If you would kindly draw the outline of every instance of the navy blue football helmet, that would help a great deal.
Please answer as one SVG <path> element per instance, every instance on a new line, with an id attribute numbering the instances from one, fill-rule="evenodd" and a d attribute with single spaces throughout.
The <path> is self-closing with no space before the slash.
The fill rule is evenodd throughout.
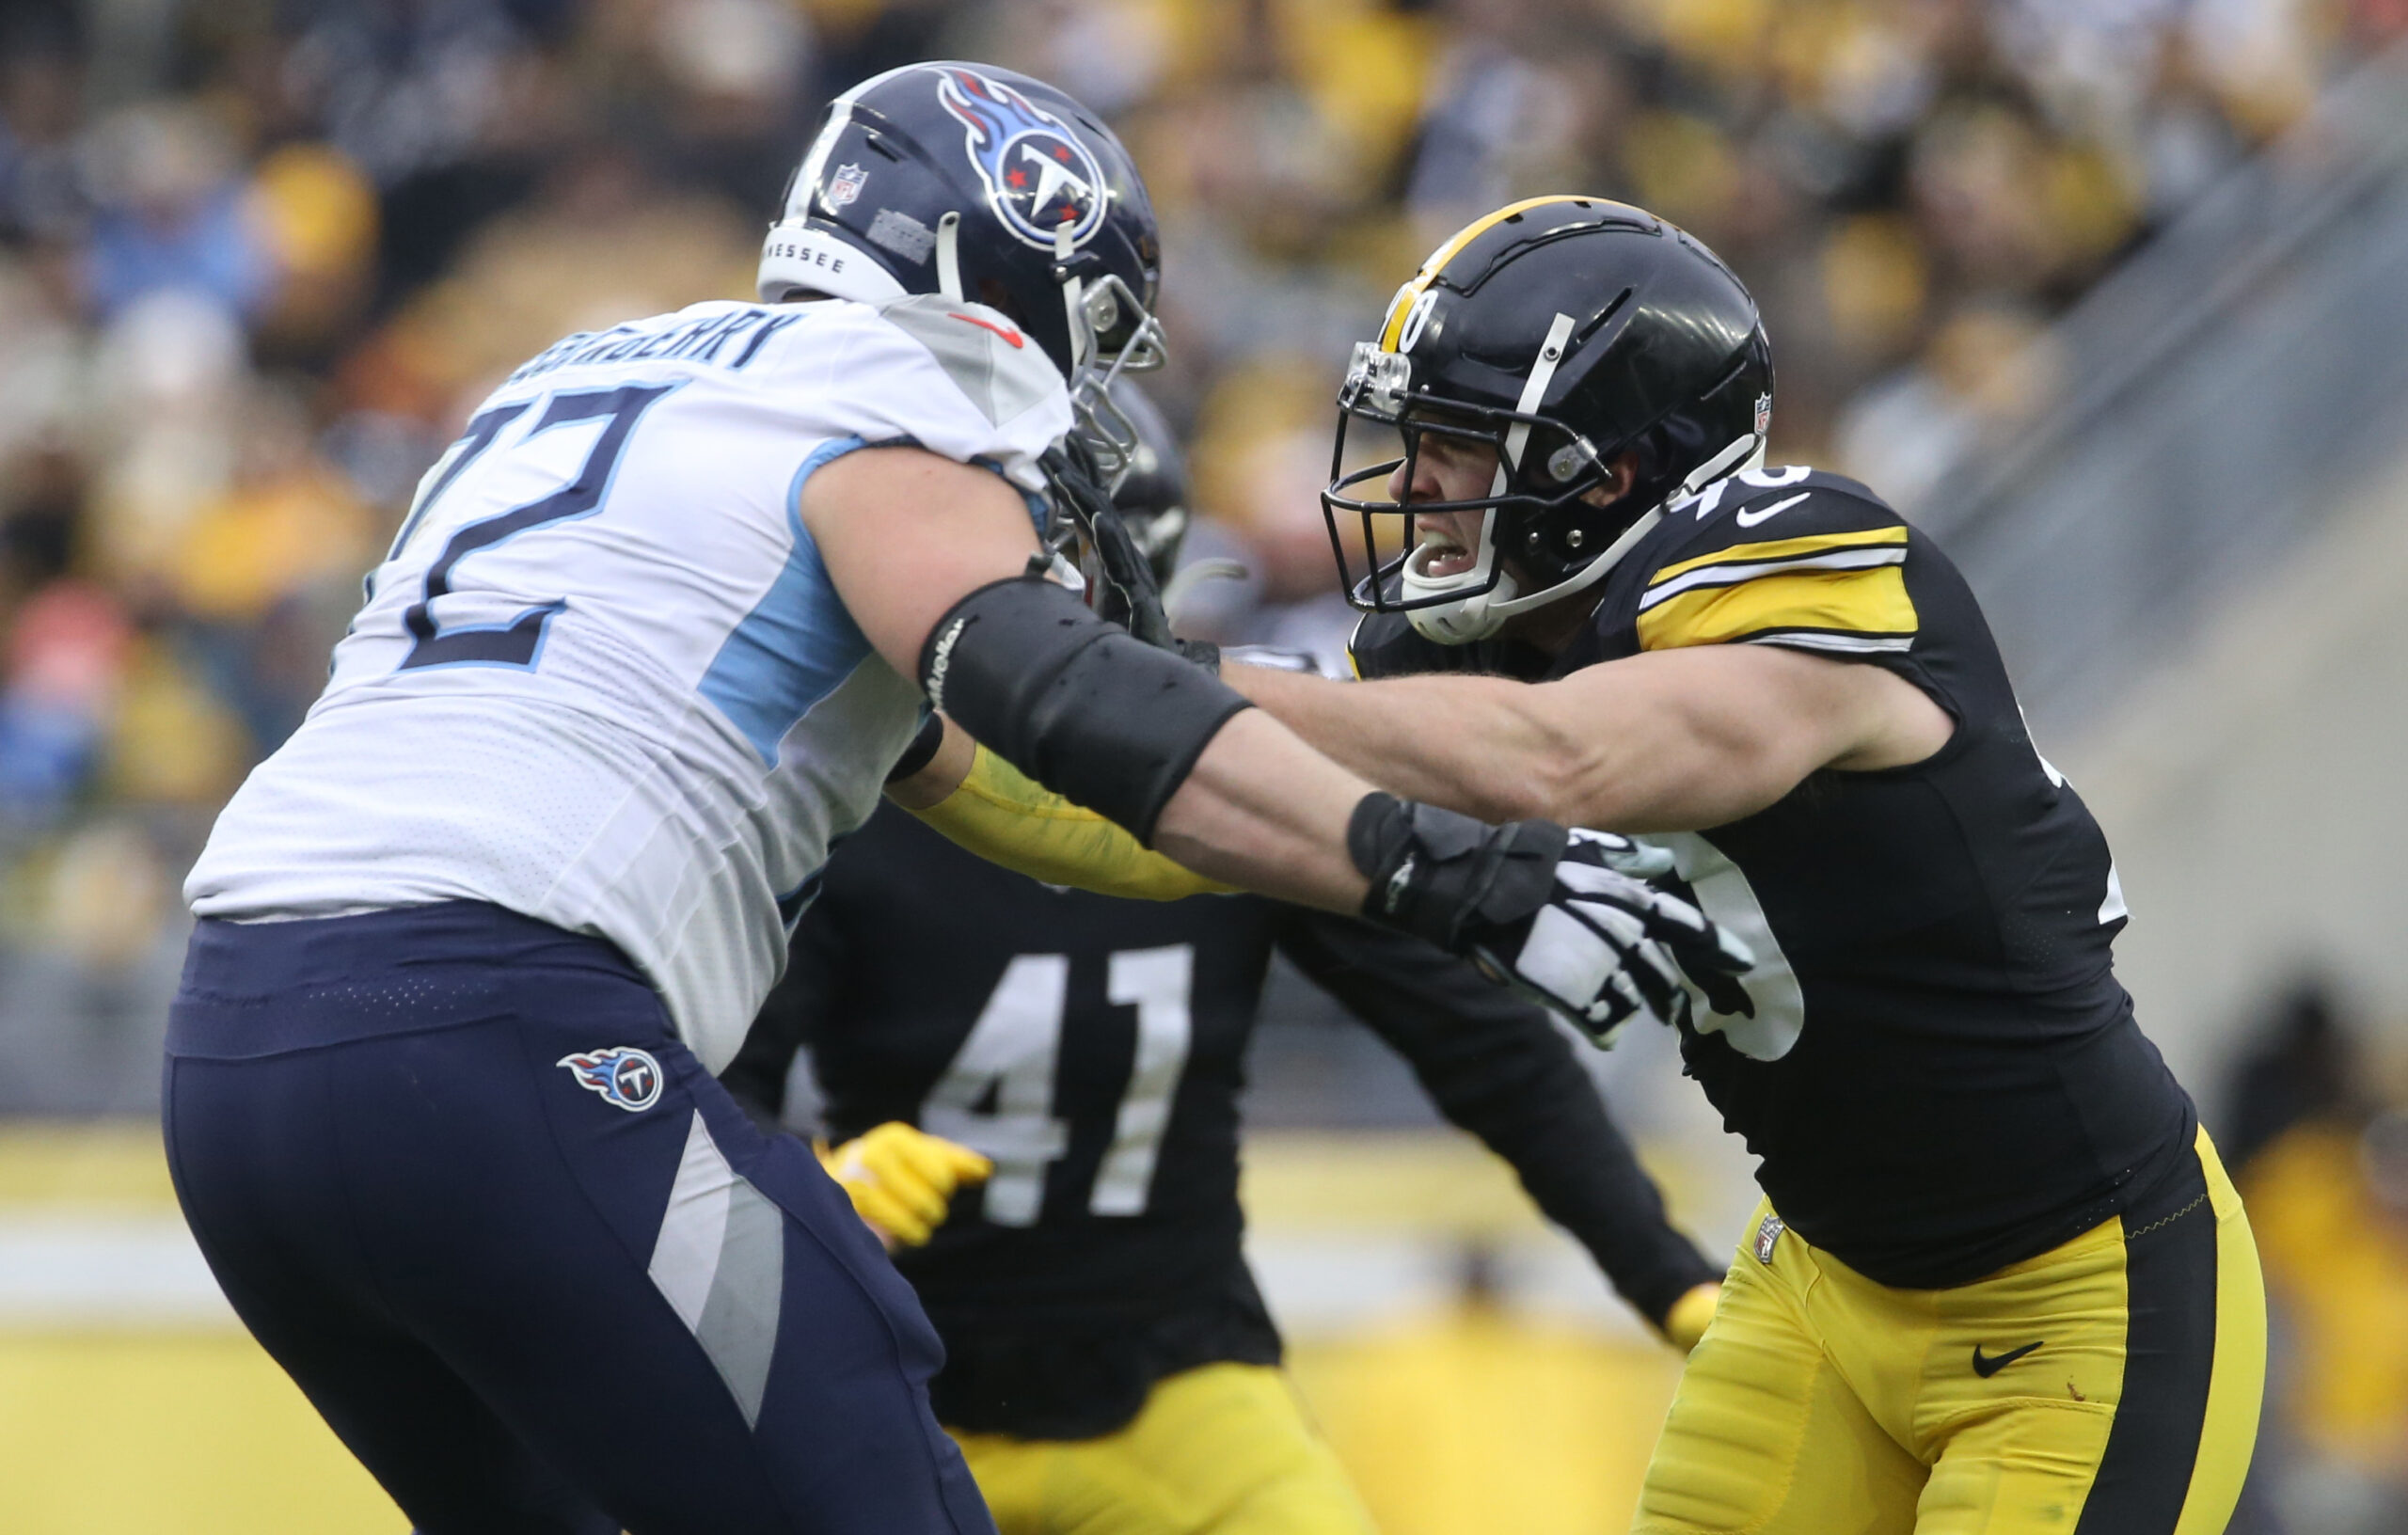
<path id="1" fill-rule="evenodd" d="M 1067 93 L 1025 75 L 979 64 L 934 61 L 897 68 L 859 84 L 832 102 L 766 238 L 756 280 L 761 299 L 775 302 L 804 292 L 871 302 L 910 293 L 934 293 L 990 306 L 1015 321 L 1065 372 L 1081 432 L 1111 488 L 1126 474 L 1138 444 L 1137 429 L 1114 402 L 1110 386 L 1121 375 L 1161 365 L 1163 335 L 1150 311 L 1159 282 L 1159 230 L 1145 186 L 1124 147 L 1102 122 Z"/>

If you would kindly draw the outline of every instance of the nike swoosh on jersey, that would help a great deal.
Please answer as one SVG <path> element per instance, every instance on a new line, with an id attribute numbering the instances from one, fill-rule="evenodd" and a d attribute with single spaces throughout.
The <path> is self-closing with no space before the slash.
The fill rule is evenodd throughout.
<path id="1" fill-rule="evenodd" d="M 1972 1368 L 1977 1376 L 1988 1379 L 2011 1364 L 2042 1347 L 2045 1339 L 2021 1346 L 1994 1356 L 1986 1356 L 1980 1345 L 1975 1345 L 1972 1352 Z"/>
<path id="2" fill-rule="evenodd" d="M 1024 347 L 1024 336 L 1018 330 L 1005 327 L 977 317 L 956 312 L 949 313 L 949 317 L 988 330 L 996 335 L 1016 350 Z"/>
<path id="3" fill-rule="evenodd" d="M 1784 499 L 1760 512 L 1741 509 L 1734 514 L 1734 520 L 1743 527 L 1751 528 L 1757 526 L 1788 508 L 1807 498 L 1809 493 L 1800 493 Z"/>

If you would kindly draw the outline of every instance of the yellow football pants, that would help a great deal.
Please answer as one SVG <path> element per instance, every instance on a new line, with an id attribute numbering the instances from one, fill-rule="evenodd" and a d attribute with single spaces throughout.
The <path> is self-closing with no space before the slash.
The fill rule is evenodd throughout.
<path id="1" fill-rule="evenodd" d="M 2264 1381 L 2266 1333 L 2262 1275 L 2242 1205 L 2202 1131 L 2194 1174 L 2177 1194 L 1969 1286 L 1907 1291 L 1877 1285 L 1782 1228 L 1768 1207 L 1760 1207 L 1734 1261 L 1714 1322 L 1688 1359 L 1647 1476 L 1633 1535 L 2213 1535 L 2225 1529 L 2251 1457 Z"/>
<path id="2" fill-rule="evenodd" d="M 1306 1416 L 1283 1371 L 1268 1367 L 1219 1362 L 1182 1372 L 1157 1383 L 1138 1416 L 1117 1432 L 1080 1442 L 1026 1440 L 1000 1434 L 954 1432 L 1003 1535 L 1372 1535 L 1369 1516 L 1331 1450 Z"/>

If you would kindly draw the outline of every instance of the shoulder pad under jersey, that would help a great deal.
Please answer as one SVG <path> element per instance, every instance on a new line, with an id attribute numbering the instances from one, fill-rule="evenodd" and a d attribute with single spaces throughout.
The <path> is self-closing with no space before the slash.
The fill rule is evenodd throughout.
<path id="1" fill-rule="evenodd" d="M 911 295 L 877 305 L 826 300 L 824 312 L 792 333 L 779 377 L 763 381 L 779 402 L 818 431 L 873 445 L 908 442 L 945 457 L 995 468 L 1028 493 L 1043 488 L 1037 459 L 1071 427 L 1071 410 L 1062 378 L 1043 351 L 997 310 L 932 295 Z"/>
<path id="2" fill-rule="evenodd" d="M 1060 372 L 1039 346 L 1000 311 L 980 304 L 958 302 L 934 294 L 911 294 L 876 305 L 879 316 L 923 346 L 955 388 L 975 406 L 990 424 L 1000 425 L 1059 399 L 1067 405 L 1066 385 Z"/>

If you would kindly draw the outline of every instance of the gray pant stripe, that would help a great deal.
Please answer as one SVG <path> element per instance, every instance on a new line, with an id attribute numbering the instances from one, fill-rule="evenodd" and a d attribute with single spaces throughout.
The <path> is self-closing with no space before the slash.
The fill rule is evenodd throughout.
<path id="1" fill-rule="evenodd" d="M 776 1337 L 783 1284 L 783 1215 L 776 1205 L 733 1170 L 695 1112 L 648 1269 L 653 1281 L 697 1338 L 740 1406 L 749 1427 L 757 1425 Z"/>
<path id="2" fill-rule="evenodd" d="M 779 1322 L 783 1280 L 784 1215 L 777 1206 L 739 1176 L 731 1199 L 720 1266 L 695 1334 L 742 1409 L 749 1426 L 756 1425 L 770 1369 Z"/>

